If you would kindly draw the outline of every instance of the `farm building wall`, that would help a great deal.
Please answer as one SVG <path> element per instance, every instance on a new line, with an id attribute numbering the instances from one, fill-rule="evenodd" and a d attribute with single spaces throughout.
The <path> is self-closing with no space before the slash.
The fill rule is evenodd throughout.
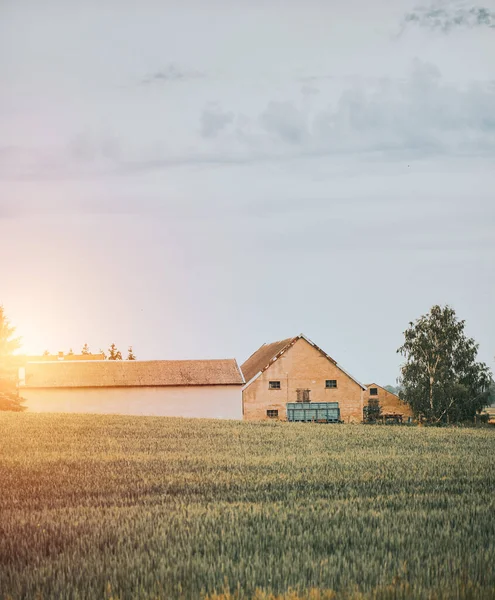
<path id="1" fill-rule="evenodd" d="M 245 420 L 262 420 L 271 418 L 267 416 L 267 410 L 278 410 L 278 418 L 283 420 L 287 418 L 286 403 L 298 401 L 298 389 L 310 389 L 310 402 L 339 402 L 341 419 L 347 422 L 361 422 L 363 418 L 363 391 L 360 385 L 303 338 L 300 338 L 262 373 L 259 377 L 246 386 L 243 392 L 243 414 Z M 325 388 L 326 380 L 337 380 L 337 388 Z M 280 389 L 270 389 L 269 381 L 280 381 Z"/>
<path id="2" fill-rule="evenodd" d="M 366 406 L 369 400 L 378 399 L 382 414 L 399 414 L 404 417 L 402 418 L 413 417 L 413 413 L 409 405 L 402 401 L 397 395 L 390 392 L 376 384 L 369 384 L 364 394 L 364 405 Z M 371 395 L 370 390 L 374 388 L 378 391 L 375 395 Z"/>
<path id="3" fill-rule="evenodd" d="M 20 394 L 25 400 L 24 404 L 29 412 L 116 414 L 156 416 L 192 417 L 227 419 L 242 419 L 242 389 L 240 385 L 205 385 L 203 386 L 132 387 L 45 388 L 20 388 Z"/>

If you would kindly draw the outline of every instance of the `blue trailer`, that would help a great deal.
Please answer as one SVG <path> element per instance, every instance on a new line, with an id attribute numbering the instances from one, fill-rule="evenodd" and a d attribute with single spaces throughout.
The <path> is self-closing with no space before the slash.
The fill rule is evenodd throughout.
<path id="1" fill-rule="evenodd" d="M 295 402 L 286 404 L 287 416 L 289 422 L 308 422 L 331 423 L 336 423 L 340 422 L 340 411 L 338 402 Z"/>

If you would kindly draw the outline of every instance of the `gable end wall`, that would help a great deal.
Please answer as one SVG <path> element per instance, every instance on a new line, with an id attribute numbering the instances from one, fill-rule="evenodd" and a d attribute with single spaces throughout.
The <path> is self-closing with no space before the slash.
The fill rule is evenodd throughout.
<path id="1" fill-rule="evenodd" d="M 409 417 L 413 417 L 413 413 L 408 404 L 400 400 L 400 398 L 394 394 L 389 392 L 380 386 L 373 384 L 367 387 L 369 388 L 364 393 L 364 402 L 366 406 L 369 400 L 378 399 L 383 414 L 391 413 L 400 414 L 405 418 Z M 377 388 L 378 392 L 378 395 L 370 396 L 370 388 Z"/>
<path id="2" fill-rule="evenodd" d="M 298 388 L 311 390 L 310 395 L 311 402 L 339 402 L 341 417 L 345 422 L 361 422 L 363 413 L 363 390 L 355 381 L 324 356 L 315 348 L 302 338 L 297 341 L 287 350 L 266 370 L 243 391 L 243 400 L 244 420 L 267 420 L 267 410 L 274 409 L 279 411 L 279 419 L 286 420 L 286 402 L 296 402 Z M 325 383 L 326 379 L 337 379 L 337 389 L 325 389 Z M 281 390 L 269 390 L 269 384 L 271 380 L 280 381 Z"/>

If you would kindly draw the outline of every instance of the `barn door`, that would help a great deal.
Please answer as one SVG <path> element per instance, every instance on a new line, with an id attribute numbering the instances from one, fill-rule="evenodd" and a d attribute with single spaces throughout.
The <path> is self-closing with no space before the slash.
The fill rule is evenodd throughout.
<path id="1" fill-rule="evenodd" d="M 297 398 L 297 402 L 310 402 L 310 394 L 311 390 L 307 389 L 302 389 L 302 388 L 296 390 Z"/>

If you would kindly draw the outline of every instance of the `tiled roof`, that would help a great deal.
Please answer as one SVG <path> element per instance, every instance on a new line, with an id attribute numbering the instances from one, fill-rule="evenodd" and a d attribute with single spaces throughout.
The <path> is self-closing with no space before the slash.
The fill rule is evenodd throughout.
<path id="1" fill-rule="evenodd" d="M 366 387 L 345 370 L 331 357 L 302 333 L 297 336 L 268 344 L 264 344 L 241 365 L 241 369 L 247 384 L 250 381 L 259 373 L 267 368 L 275 360 L 298 340 L 303 339 L 312 346 L 338 368 L 360 386 L 363 391 Z"/>
<path id="2" fill-rule="evenodd" d="M 294 337 L 283 340 L 267 344 L 264 344 L 241 365 L 241 370 L 244 375 L 246 382 L 250 381 L 254 376 L 265 368 L 276 355 L 298 338 L 299 337 Z"/>
<path id="3" fill-rule="evenodd" d="M 81 361 L 39 362 L 27 363 L 25 370 L 25 387 L 34 388 L 117 387 L 156 386 L 243 385 L 244 380 L 235 359 L 221 359 L 219 360 L 165 360 L 143 361 Z"/>

